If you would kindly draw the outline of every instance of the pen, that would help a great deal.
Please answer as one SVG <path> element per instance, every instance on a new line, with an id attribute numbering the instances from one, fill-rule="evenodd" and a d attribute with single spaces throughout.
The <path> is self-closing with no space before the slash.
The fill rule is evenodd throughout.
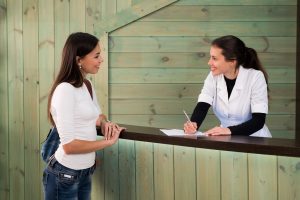
<path id="1" fill-rule="evenodd" d="M 189 117 L 185 111 L 184 109 L 183 111 L 189 123 L 190 122 L 191 122 Z"/>

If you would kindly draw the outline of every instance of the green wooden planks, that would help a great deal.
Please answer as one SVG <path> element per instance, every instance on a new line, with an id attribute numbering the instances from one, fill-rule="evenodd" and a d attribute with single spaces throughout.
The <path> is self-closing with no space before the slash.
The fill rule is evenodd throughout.
<path id="1" fill-rule="evenodd" d="M 192 112 L 197 103 L 195 100 L 196 96 L 195 98 L 169 99 L 122 99 L 115 99 L 117 100 L 112 99 L 110 100 L 111 108 L 110 112 L 112 115 L 117 114 L 124 114 L 122 115 L 131 114 L 153 114 L 157 115 L 172 114 L 182 114 L 182 109 Z M 296 104 L 295 100 L 292 101 L 287 99 L 273 99 L 269 104 L 269 114 L 295 114 L 295 108 Z"/>
<path id="2" fill-rule="evenodd" d="M 196 190 L 197 186 L 196 179 L 195 173 L 196 174 L 195 150 L 195 148 L 178 146 L 174 146 L 174 177 L 175 199 L 196 199 L 197 194 Z"/>
<path id="3" fill-rule="evenodd" d="M 54 22 L 55 44 L 55 72 L 57 75 L 59 68 L 60 70 L 61 58 L 62 51 L 66 40 L 70 33 L 70 1 L 66 0 L 55 0 L 54 3 L 54 16 L 55 24 Z"/>
<path id="4" fill-rule="evenodd" d="M 120 195 L 119 184 L 119 151 L 118 144 L 116 144 L 112 146 L 104 149 L 104 158 L 103 160 L 105 173 L 101 175 L 104 176 L 104 181 L 105 192 L 104 190 L 105 198 L 103 199 L 111 199 L 111 200 L 115 199 L 119 199 Z"/>
<path id="5" fill-rule="evenodd" d="M 277 171 L 277 158 L 276 156 L 264 155 L 254 154 L 250 154 L 248 155 L 249 179 L 249 200 L 273 200 L 278 198 L 278 195 L 276 191 L 278 191 L 278 185 L 277 187 L 278 182 Z"/>
<path id="6" fill-rule="evenodd" d="M 110 67 L 113 68 L 183 68 L 187 69 L 194 68 L 201 68 L 209 70 L 208 62 L 209 58 L 209 47 L 208 50 L 204 52 L 187 52 L 189 53 L 181 52 L 182 53 L 176 52 L 147 53 L 135 52 L 114 52 L 110 53 Z M 296 57 L 295 53 L 259 53 L 259 57 L 261 61 L 267 70 L 267 71 L 271 70 L 275 68 L 288 68 L 295 69 L 296 63 Z"/>
<path id="7" fill-rule="evenodd" d="M 24 140 L 25 136 L 24 129 L 24 101 L 23 103 L 24 95 L 24 78 L 23 55 L 23 26 L 22 19 L 23 17 L 22 0 L 13 0 L 11 1 L 7 1 L 7 13 L 8 49 L 7 47 L 8 55 L 8 97 L 9 105 L 8 103 L 9 136 L 9 168 L 10 184 L 9 189 L 10 195 L 10 199 L 23 199 L 25 195 L 25 184 L 24 186 L 25 175 L 24 162 L 25 164 L 24 153 Z"/>
<path id="8" fill-rule="evenodd" d="M 110 37 L 109 52 L 171 52 L 181 52 L 179 53 L 195 52 L 200 53 L 209 51 L 212 40 L 218 36 L 209 36 L 211 37 L 206 36 L 186 37 L 187 36 L 179 37 L 156 36 L 148 37 L 149 36 L 141 37 L 137 37 L 133 36 L 121 37 L 122 36 L 114 37 Z M 296 37 L 279 37 L 257 36 L 242 37 L 239 35 L 237 35 L 244 41 L 247 46 L 254 48 L 258 52 L 267 52 L 290 53 L 296 53 Z M 222 32 L 222 35 L 227 34 Z"/>
<path id="9" fill-rule="evenodd" d="M 171 37 L 178 36 L 190 36 L 194 37 L 199 36 L 211 36 L 218 37 L 223 35 L 227 35 L 231 34 L 241 36 L 252 36 L 286 37 L 296 37 L 296 22 L 186 22 L 182 23 L 174 22 L 163 22 L 136 22 L 128 25 L 124 28 L 119 29 L 113 32 L 110 36 L 173 36 Z"/>
<path id="10" fill-rule="evenodd" d="M 154 184 L 155 198 L 153 199 L 159 199 L 170 200 L 175 199 L 174 176 L 175 176 L 174 167 L 175 169 L 174 162 L 174 154 L 173 145 L 155 144 L 154 145 L 154 165 L 153 163 L 154 169 Z"/>
<path id="11" fill-rule="evenodd" d="M 8 122 L 9 111 L 8 104 L 9 106 L 8 95 L 9 91 L 8 90 L 8 56 L 7 52 L 8 46 L 7 39 L 8 41 L 7 20 L 7 4 L 6 0 L 0 0 L 0 59 L 0 111 L 1 109 L 0 118 L 0 142 L 1 140 L 0 150 L 0 196 L 5 200 L 9 199 L 9 185 L 10 187 L 9 178 L 9 133 L 9 120 Z"/>
<path id="12" fill-rule="evenodd" d="M 213 150 L 197 148 L 196 151 L 196 165 L 197 187 L 197 199 L 200 200 L 204 199 L 207 200 L 216 200 L 221 199 L 221 178 L 220 174 L 221 172 L 220 151 L 217 150 Z"/>
<path id="13" fill-rule="evenodd" d="M 119 166 L 115 166 L 117 169 L 119 173 L 119 182 L 120 194 L 119 199 L 128 199 L 135 200 L 136 198 L 136 158 L 135 141 L 129 140 L 122 140 L 122 139 L 118 141 L 119 147 Z"/>
<path id="14" fill-rule="evenodd" d="M 50 124 L 47 119 L 47 112 L 48 94 L 51 86 L 54 79 L 55 70 L 54 59 L 54 3 L 46 0 L 41 0 L 43 1 L 39 1 L 38 6 L 39 13 L 38 20 L 39 18 L 38 27 L 38 32 L 39 44 L 38 48 L 39 76 L 38 74 L 39 82 L 39 129 L 40 131 L 39 138 L 40 143 L 45 140 L 46 137 L 49 130 Z M 40 177 L 42 177 L 42 173 L 44 169 L 45 165 L 44 161 L 40 160 Z M 40 200 L 43 196 L 43 192 L 41 192 Z M 42 191 L 43 187 L 40 187 L 40 191 Z M 39 186 L 43 186 L 40 183 Z"/>
<path id="15" fill-rule="evenodd" d="M 105 151 L 101 150 L 96 152 L 96 160 L 97 166 L 95 171 L 92 177 L 92 193 L 91 195 L 92 199 L 103 200 L 105 199 L 105 168 L 103 163 L 104 159 L 104 152 Z M 91 34 L 94 34 L 94 25 L 96 21 L 101 19 L 102 17 L 102 1 L 92 0 L 86 0 L 85 3 L 85 31 Z M 91 76 L 92 81 L 93 83 L 94 89 L 96 89 L 95 84 L 95 76 Z M 97 95 L 98 97 L 99 95 L 99 91 L 96 91 Z M 104 139 L 102 138 L 97 138 L 100 139 Z"/>
<path id="16" fill-rule="evenodd" d="M 255 0 L 246 0 L 242 1 L 238 0 L 212 0 L 214 1 L 208 0 L 182 0 L 175 4 L 180 5 L 234 5 L 232 6 L 239 5 L 297 5 L 297 0 Z"/>
<path id="17" fill-rule="evenodd" d="M 141 20 L 142 21 L 200 21 L 211 21 L 209 22 L 218 21 L 269 21 L 296 21 L 296 16 L 297 10 L 295 5 L 289 6 L 276 5 L 272 6 L 270 5 L 252 6 L 241 6 L 237 5 L 233 6 L 206 6 L 208 5 L 200 6 L 180 6 L 172 5 L 149 15 Z"/>
<path id="18" fill-rule="evenodd" d="M 207 69 L 199 69 L 193 68 L 188 70 L 180 68 L 151 68 L 151 70 L 146 68 L 113 68 L 109 70 L 109 83 L 125 84 L 132 83 L 139 83 L 143 84 L 147 83 L 159 83 L 157 84 L 166 83 L 172 84 L 185 83 L 203 83 L 209 72 Z M 273 69 L 271 74 L 269 72 L 269 83 L 280 83 L 284 84 L 287 83 L 291 84 L 292 83 L 296 84 L 296 78 L 295 69 L 282 68 L 284 69 Z"/>
<path id="19" fill-rule="evenodd" d="M 190 98 L 194 99 L 194 102 L 197 102 L 198 96 L 204 84 L 200 83 L 194 84 L 185 83 L 167 84 L 169 83 L 157 84 L 156 83 L 150 84 L 142 84 L 136 83 L 132 84 L 128 83 L 126 84 L 110 84 L 110 89 L 111 99 L 114 100 L 118 99 L 122 100 L 127 99 L 149 99 L 149 101 L 152 99 L 177 99 Z M 296 88 L 296 84 L 282 84 L 273 83 L 269 84 L 270 90 L 270 103 L 272 103 L 273 99 L 288 99 L 286 100 L 293 99 L 295 96 Z M 164 91 L 164 96 L 161 95 L 161 91 Z M 160 90 L 156 89 L 160 87 Z"/>
<path id="20" fill-rule="evenodd" d="M 39 199 L 41 195 L 36 186 L 40 186 L 41 181 L 39 176 L 32 176 L 39 168 L 40 160 L 39 145 L 40 147 L 39 138 L 39 84 L 38 71 L 39 73 L 38 56 L 38 0 L 23 0 L 23 27 L 24 71 L 24 106 L 24 113 L 26 113 L 26 117 L 24 117 L 24 129 L 26 137 L 24 141 L 25 145 L 25 163 L 24 161 L 25 169 L 25 199 Z"/>
<path id="21" fill-rule="evenodd" d="M 277 168 L 278 174 L 278 199 L 281 200 L 293 200 L 300 199 L 300 160 L 299 158 L 289 157 L 278 156 L 278 166 L 277 164 L 278 170 Z"/>
<path id="22" fill-rule="evenodd" d="M 77 32 L 85 32 L 85 27 L 86 29 L 85 22 L 85 14 L 86 8 L 85 3 L 86 5 L 86 0 L 78 0 L 74 1 L 70 1 L 70 23 L 70 33 Z"/>
<path id="23" fill-rule="evenodd" d="M 154 161 L 154 152 L 153 143 L 135 141 L 136 165 L 136 199 L 150 200 L 154 200 L 154 171 L 153 167 Z"/>
<path id="24" fill-rule="evenodd" d="M 248 171 L 247 154 L 245 153 L 230 152 L 226 151 L 221 151 L 221 198 L 225 200 L 246 199 L 244 200 L 248 199 L 248 175 L 247 177 Z"/>
<path id="25" fill-rule="evenodd" d="M 129 7 L 126 4 L 127 9 L 123 9 L 124 5 L 121 5 L 121 11 L 117 13 L 114 15 L 105 15 L 105 16 L 102 21 L 99 22 L 96 26 L 96 30 L 97 34 L 101 34 L 107 32 L 111 32 L 132 22 L 137 20 L 142 17 L 147 15 L 159 9 L 169 5 L 177 1 L 178 0 L 158 0 L 154 1 L 144 1 L 140 3 L 132 5 L 133 6 Z"/>

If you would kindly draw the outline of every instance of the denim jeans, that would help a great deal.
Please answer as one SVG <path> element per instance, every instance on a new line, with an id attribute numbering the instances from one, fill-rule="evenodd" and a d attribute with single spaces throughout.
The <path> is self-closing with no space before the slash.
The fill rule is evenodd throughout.
<path id="1" fill-rule="evenodd" d="M 95 165 L 90 168 L 81 170 L 74 170 L 66 167 L 62 165 L 56 160 L 54 155 L 50 160 L 47 166 L 44 171 L 43 176 L 44 194 L 45 200 L 91 200 L 91 176 L 95 169 Z"/>

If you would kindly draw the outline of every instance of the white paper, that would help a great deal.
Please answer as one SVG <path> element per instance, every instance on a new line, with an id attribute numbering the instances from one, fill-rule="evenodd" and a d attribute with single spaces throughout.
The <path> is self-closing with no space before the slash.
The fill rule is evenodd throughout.
<path id="1" fill-rule="evenodd" d="M 169 136 L 196 136 L 194 135 L 199 136 L 207 136 L 201 132 L 198 131 L 194 134 L 188 134 L 184 133 L 184 131 L 180 129 L 160 129 L 162 132 Z"/>

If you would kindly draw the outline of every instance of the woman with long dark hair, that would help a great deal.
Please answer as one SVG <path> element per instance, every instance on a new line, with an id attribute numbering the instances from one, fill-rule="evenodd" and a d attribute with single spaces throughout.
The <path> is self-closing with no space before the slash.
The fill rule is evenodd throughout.
<path id="1" fill-rule="evenodd" d="M 120 127 L 116 124 L 106 120 L 98 104 L 95 92 L 90 81 L 86 77 L 87 74 L 96 74 L 98 71 L 103 60 L 100 54 L 101 51 L 98 38 L 87 33 L 78 32 L 70 35 L 67 40 L 63 49 L 61 66 L 58 74 L 52 86 L 48 100 L 48 117 L 53 126 L 57 128 L 60 139 L 60 144 L 54 155 L 50 159 L 44 171 L 43 178 L 45 197 L 46 200 L 50 200 L 77 199 L 86 200 L 90 199 L 91 187 L 91 176 L 95 168 L 95 151 L 99 150 L 112 145 L 117 141 L 120 133 L 124 128 Z M 100 126 L 105 139 L 96 140 L 97 133 L 96 126 Z"/>
<path id="2" fill-rule="evenodd" d="M 201 125 L 207 114 L 211 105 L 215 114 L 220 121 L 221 125 L 204 132 L 208 135 L 240 135 L 264 137 L 271 137 L 270 132 L 265 124 L 265 119 L 268 112 L 268 76 L 259 59 L 255 50 L 246 46 L 242 40 L 232 35 L 228 35 L 216 39 L 211 43 L 210 56 L 208 64 L 210 68 L 210 72 L 206 79 L 202 90 L 198 98 L 198 102 L 192 114 L 191 121 L 184 124 L 184 131 L 188 134 L 193 134 Z"/>

